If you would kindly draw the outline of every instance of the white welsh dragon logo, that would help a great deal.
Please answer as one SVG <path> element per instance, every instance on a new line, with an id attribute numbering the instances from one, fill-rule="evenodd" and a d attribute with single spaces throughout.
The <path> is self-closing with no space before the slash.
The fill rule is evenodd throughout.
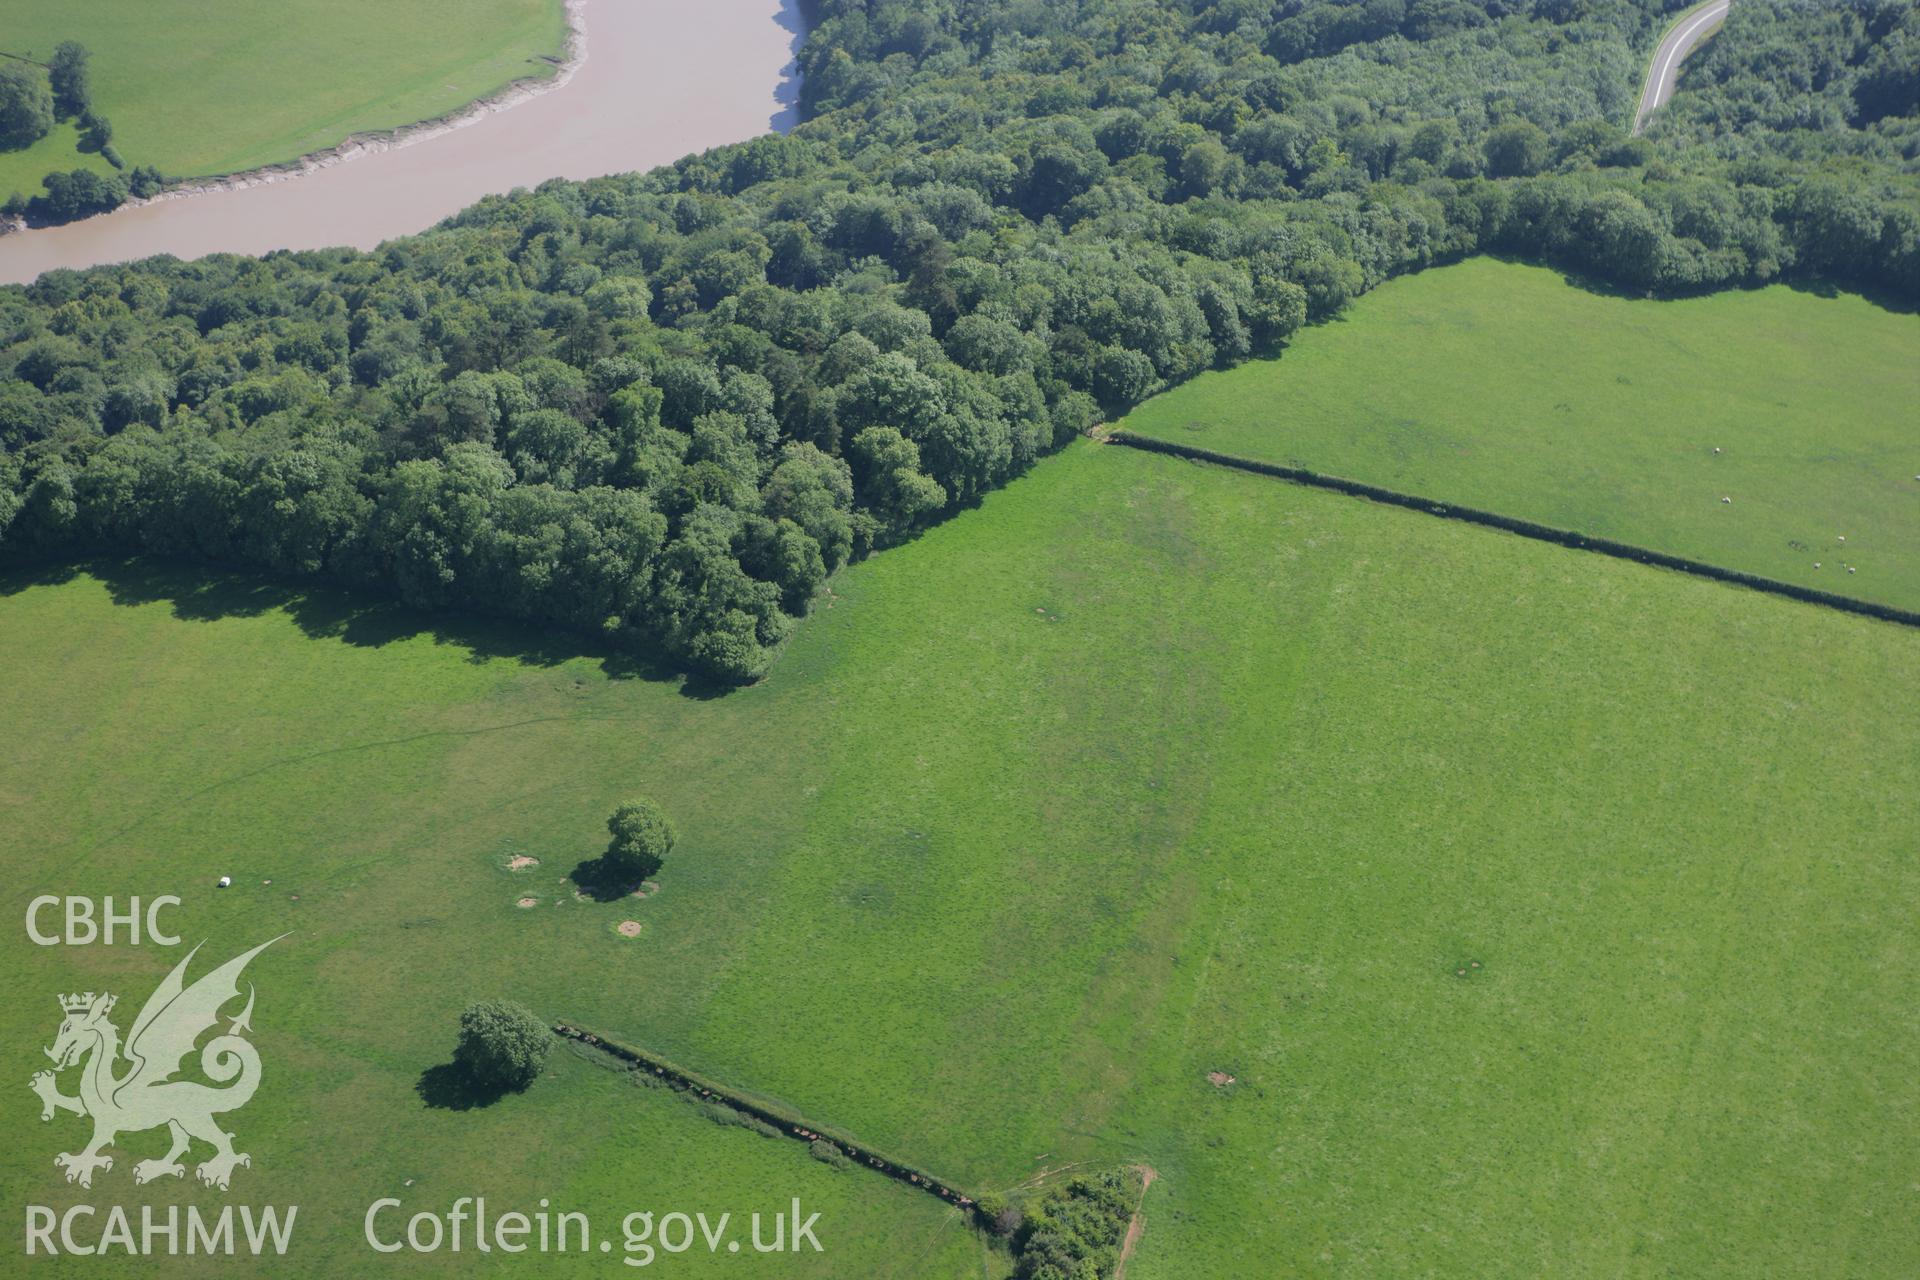
<path id="1" fill-rule="evenodd" d="M 185 1173 L 180 1160 L 195 1138 L 212 1145 L 216 1152 L 195 1170 L 201 1182 L 226 1190 L 236 1165 L 250 1165 L 250 1157 L 233 1149 L 232 1138 L 213 1117 L 237 1109 L 251 1099 L 262 1077 L 258 1052 L 241 1034 L 249 1031 L 254 999 L 250 983 L 245 1008 L 231 1020 L 228 1031 L 209 1040 L 199 1054 L 200 1071 L 223 1088 L 172 1078 L 181 1070 L 200 1036 L 220 1020 L 220 1008 L 239 996 L 238 979 L 246 964 L 278 938 L 257 946 L 186 987 L 183 976 L 198 946 L 174 968 L 140 1010 L 122 1050 L 118 1030 L 108 1018 L 117 998 L 107 993 L 62 996 L 60 1002 L 65 1016 L 53 1046 L 45 1051 L 56 1066 L 33 1075 L 30 1088 L 43 1100 L 42 1121 L 51 1120 L 58 1109 L 92 1118 L 93 1139 L 80 1151 L 54 1157 L 69 1181 L 89 1188 L 95 1170 L 112 1170 L 113 1158 L 103 1153 L 119 1134 L 167 1125 L 172 1146 L 163 1158 L 142 1160 L 133 1167 L 136 1184 Z M 84 1060 L 77 1098 L 59 1093 L 55 1074 Z M 118 1069 L 123 1054 L 129 1066 Z"/>

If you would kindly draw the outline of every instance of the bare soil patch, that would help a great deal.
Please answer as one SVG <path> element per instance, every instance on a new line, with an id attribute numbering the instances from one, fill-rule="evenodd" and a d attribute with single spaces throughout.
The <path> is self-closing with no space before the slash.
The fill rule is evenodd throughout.
<path id="1" fill-rule="evenodd" d="M 534 907 L 538 905 L 538 899 L 533 897 L 527 896 L 518 899 L 516 905 L 522 909 L 526 909 Z"/>
<path id="2" fill-rule="evenodd" d="M 616 931 L 623 937 L 631 938 L 639 936 L 643 927 L 640 922 L 633 920 L 624 920 L 616 927 Z"/>
<path id="3" fill-rule="evenodd" d="M 1121 1253 L 1114 1272 L 1114 1280 L 1123 1280 L 1128 1262 L 1133 1253 L 1144 1230 L 1144 1202 L 1147 1191 L 1157 1176 L 1157 1171 L 1151 1166 L 1143 1164 L 1132 1167 L 1141 1176 L 1141 1196 L 1135 1212 L 1129 1223 L 1123 1242 Z"/>
<path id="4" fill-rule="evenodd" d="M 537 867 L 541 862 L 538 858 L 522 854 L 512 856 L 507 864 L 509 870 L 516 871 Z"/>
<path id="5" fill-rule="evenodd" d="M 1224 1088 L 1236 1082 L 1236 1077 L 1230 1074 L 1218 1070 L 1208 1071 L 1206 1079 L 1217 1088 Z"/>

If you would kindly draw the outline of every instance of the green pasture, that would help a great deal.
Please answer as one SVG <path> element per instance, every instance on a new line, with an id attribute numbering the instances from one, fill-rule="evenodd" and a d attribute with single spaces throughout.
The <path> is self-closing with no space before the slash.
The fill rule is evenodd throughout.
<path id="1" fill-rule="evenodd" d="M 113 122 L 115 145 L 130 165 L 153 164 L 171 178 L 222 174 L 280 162 L 335 144 L 353 132 L 389 128 L 447 113 L 516 79 L 548 74 L 564 47 L 566 26 L 559 0 L 312 0 L 225 7 L 218 22 L 210 23 L 200 0 L 95 0 L 87 4 L 14 6 L 0 30 L 0 50 L 45 62 L 60 41 L 78 40 L 92 51 L 91 76 L 96 109 Z M 77 168 L 71 143 L 50 149 L 51 136 L 27 152 L 0 154 L 0 199 L 15 186 L 33 195 L 45 170 L 13 174 L 43 150 L 64 169 Z"/>
<path id="2" fill-rule="evenodd" d="M 106 174 L 118 172 L 97 152 L 81 151 L 78 146 L 80 134 L 73 120 L 57 121 L 48 134 L 28 148 L 0 151 L 0 203 L 17 193 L 31 198 L 43 192 L 42 179 L 48 172 L 84 169 Z"/>
<path id="3" fill-rule="evenodd" d="M 446 1056 L 463 1001 L 509 995 L 787 1104 L 974 1190 L 1008 1189 L 1062 1167 L 1148 1163 L 1158 1172 L 1130 1279 L 1272 1275 L 1907 1275 L 1920 1268 L 1910 1154 L 1920 1140 L 1913 835 L 1920 825 L 1920 635 L 1900 627 L 1235 472 L 1083 443 L 912 543 L 846 571 L 764 684 L 718 698 L 566 640 L 184 569 L 120 563 L 1 579 L 0 803 L 16 923 L 34 893 L 182 894 L 181 930 L 220 957 L 290 929 L 256 964 L 256 1038 L 271 1075 L 233 1125 L 254 1157 L 234 1197 L 304 1207 L 293 1276 L 368 1268 L 358 1217 L 381 1194 L 441 1208 L 458 1194 L 563 1203 L 611 1218 L 631 1207 L 745 1210 L 795 1195 L 820 1204 L 826 1253 L 804 1265 L 680 1256 L 668 1272 L 896 1277 L 990 1274 L 982 1243 L 930 1197 L 705 1119 L 691 1106 L 565 1055 L 529 1093 L 465 1113 L 425 1107 L 415 1083 Z M 72 1116 L 43 1127 L 25 1083 L 59 1018 L 54 992 L 94 986 L 143 997 L 176 956 L 158 948 L 34 948 L 15 927 L 0 945 L 21 997 L 0 1005 L 0 1045 L 18 1088 L 0 1149 L 0 1188 L 11 1205 L 212 1194 L 135 1188 L 121 1166 L 85 1194 L 58 1181 L 51 1158 L 81 1137 Z M 646 901 L 580 902 L 562 877 L 604 843 L 604 814 L 631 794 L 660 799 L 682 840 Z M 445 1255 L 377 1259 L 392 1274 L 516 1263 Z"/>
<path id="4" fill-rule="evenodd" d="M 1610 296 L 1567 284 L 1555 271 L 1482 258 L 1397 279 L 1360 298 L 1339 319 L 1300 333 L 1280 358 L 1209 374 L 1143 404 L 1121 424 L 1135 431 L 1242 456 L 1283 463 L 1610 538 L 1876 602 L 1920 610 L 1920 316 L 1891 312 L 1855 295 L 1823 296 L 1782 286 L 1666 302 Z"/>

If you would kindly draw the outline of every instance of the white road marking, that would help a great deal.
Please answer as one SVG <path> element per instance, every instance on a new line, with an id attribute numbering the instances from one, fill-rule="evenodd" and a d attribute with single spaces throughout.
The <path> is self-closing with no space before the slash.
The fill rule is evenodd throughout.
<path id="1" fill-rule="evenodd" d="M 1635 127 L 1636 132 L 1643 126 L 1647 117 L 1661 106 L 1671 93 L 1668 81 L 1670 75 L 1675 75 L 1676 62 L 1691 52 L 1702 28 L 1725 18 L 1732 0 L 1719 0 L 1684 23 L 1669 36 L 1658 53 L 1659 58 L 1643 96 Z"/>

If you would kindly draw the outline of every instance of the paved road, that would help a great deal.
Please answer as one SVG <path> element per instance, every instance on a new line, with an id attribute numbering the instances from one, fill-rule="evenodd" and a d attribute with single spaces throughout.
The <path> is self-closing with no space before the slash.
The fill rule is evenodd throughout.
<path id="1" fill-rule="evenodd" d="M 1674 90 L 1682 62 L 1705 39 L 1716 31 L 1727 15 L 1731 0 L 1711 0 L 1688 12 L 1660 44 L 1654 55 L 1636 113 L 1633 130 L 1636 135 L 1642 132 L 1650 115 L 1669 100 Z"/>

